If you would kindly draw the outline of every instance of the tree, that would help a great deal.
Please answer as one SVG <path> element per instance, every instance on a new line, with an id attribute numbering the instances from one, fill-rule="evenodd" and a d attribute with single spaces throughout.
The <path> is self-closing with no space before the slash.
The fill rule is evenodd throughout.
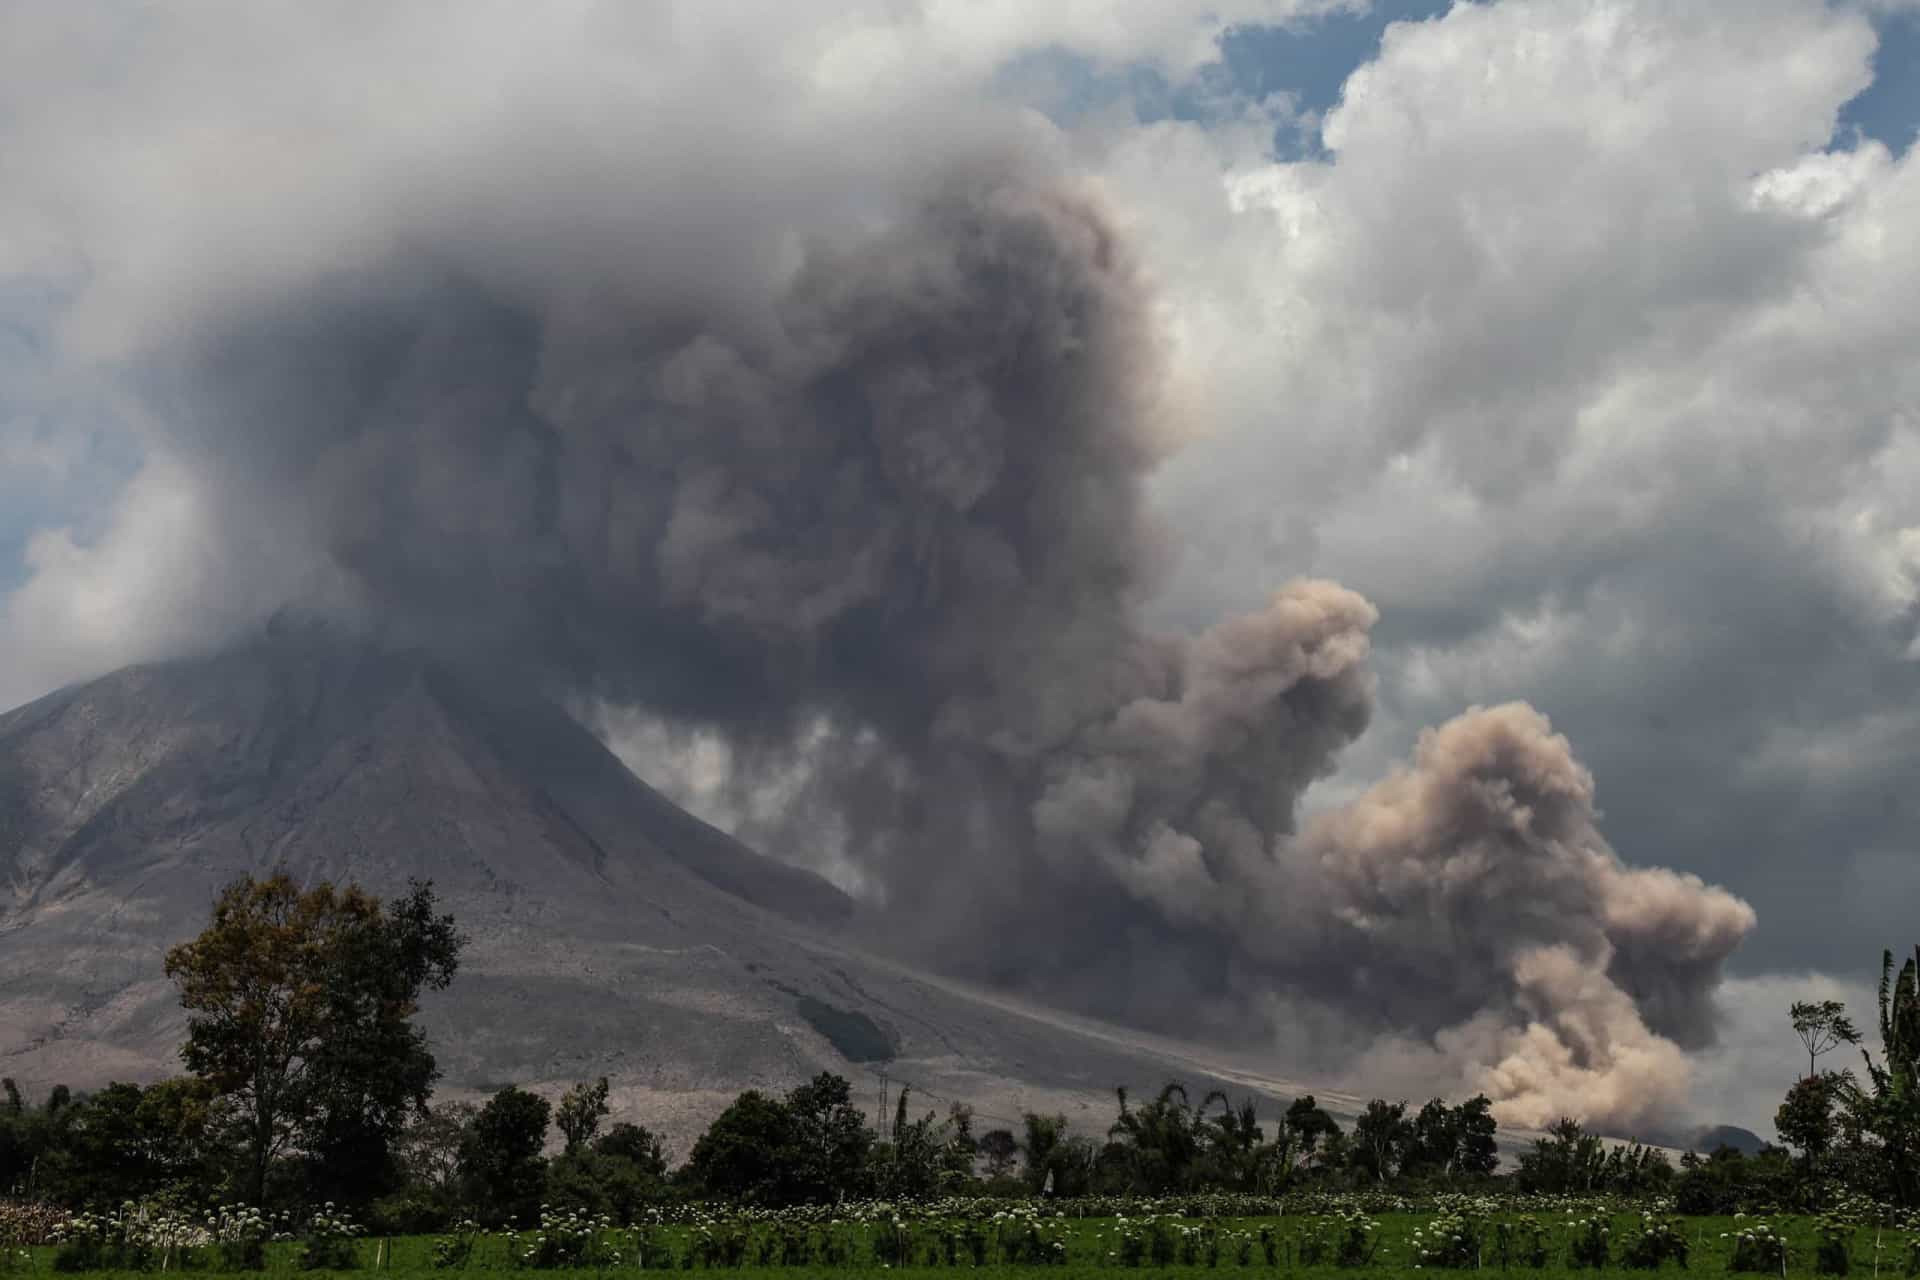
<path id="1" fill-rule="evenodd" d="M 1353 1133 L 1353 1157 L 1355 1165 L 1383 1183 L 1397 1174 L 1414 1136 L 1414 1126 L 1406 1117 L 1407 1102 L 1390 1103 L 1374 1098 L 1356 1121 Z"/>
<path id="2" fill-rule="evenodd" d="M 594 1084 L 578 1083 L 563 1095 L 556 1114 L 556 1123 L 564 1138 L 567 1154 L 575 1153 L 593 1141 L 601 1122 L 609 1113 L 608 1099 L 609 1087 L 608 1077 L 602 1076 Z"/>
<path id="3" fill-rule="evenodd" d="M 861 1112 L 853 1103 L 850 1082 L 834 1073 L 822 1073 L 788 1093 L 786 1100 L 795 1151 L 788 1192 L 794 1201 L 823 1203 L 858 1194 L 874 1137 Z"/>
<path id="4" fill-rule="evenodd" d="M 658 1199 L 664 1193 L 667 1164 L 660 1140 L 642 1126 L 622 1122 L 592 1142 L 591 1148 L 582 1144 L 551 1162 L 547 1178 L 547 1199 L 555 1208 L 581 1211 L 590 1215 L 609 1214 L 620 1222 L 631 1222 L 645 1203 Z"/>
<path id="5" fill-rule="evenodd" d="M 1793 1028 L 1809 1055 L 1808 1079 L 1816 1076 L 1817 1057 L 1843 1044 L 1859 1044 L 1860 1037 L 1847 1015 L 1843 1002 L 1829 1000 L 1821 1002 L 1794 1002 L 1789 1009 Z"/>
<path id="6" fill-rule="evenodd" d="M 1460 1136 L 1460 1147 L 1456 1166 L 1459 1172 L 1475 1176 L 1492 1175 L 1499 1161 L 1496 1137 L 1497 1123 L 1491 1112 L 1491 1101 L 1482 1093 L 1455 1108 Z"/>
<path id="7" fill-rule="evenodd" d="M 1270 1153 L 1262 1126 L 1258 1123 L 1255 1102 L 1246 1098 L 1236 1109 L 1223 1091 L 1214 1090 L 1203 1101 L 1202 1110 L 1218 1102 L 1219 1109 L 1204 1129 L 1214 1176 L 1219 1182 L 1233 1189 L 1253 1192 L 1261 1190 L 1267 1176 Z"/>
<path id="8" fill-rule="evenodd" d="M 1895 978 L 1892 951 L 1883 952 L 1883 969 L 1878 994 L 1882 1060 L 1878 1064 L 1864 1050 L 1871 1091 L 1861 1097 L 1866 1124 L 1881 1143 L 1882 1153 L 1901 1203 L 1912 1204 L 1920 1187 L 1916 1185 L 1915 1161 L 1920 1157 L 1920 947 L 1916 947 L 1915 957 L 1906 961 Z"/>
<path id="9" fill-rule="evenodd" d="M 1809 1175 L 1831 1150 L 1836 1134 L 1835 1107 L 1849 1083 L 1841 1073 L 1827 1072 L 1801 1078 L 1790 1087 L 1775 1117 L 1776 1131 L 1781 1140 L 1801 1153 Z"/>
<path id="10" fill-rule="evenodd" d="M 430 1192 L 441 1193 L 452 1192 L 459 1179 L 461 1146 L 479 1108 L 469 1102 L 447 1102 L 434 1105 L 415 1115 L 400 1136 L 397 1152 L 403 1174 L 408 1182 Z"/>
<path id="11" fill-rule="evenodd" d="M 594 1143 L 596 1153 L 606 1157 L 627 1160 L 642 1175 L 656 1181 L 664 1179 L 667 1171 L 667 1161 L 659 1138 L 643 1126 L 624 1122 L 615 1125 Z"/>
<path id="12" fill-rule="evenodd" d="M 482 1222 L 495 1226 L 510 1221 L 531 1221 L 541 1201 L 546 1165 L 542 1153 L 551 1116 L 551 1104 L 537 1095 L 510 1085 L 493 1095 L 468 1124 L 460 1146 L 459 1170 L 479 1208 Z"/>
<path id="13" fill-rule="evenodd" d="M 1091 1142 L 1071 1133 L 1065 1117 L 1057 1114 L 1050 1116 L 1023 1112 L 1024 1154 L 1023 1179 L 1031 1193 L 1062 1197 L 1085 1194 L 1091 1184 L 1096 1154 Z"/>
<path id="14" fill-rule="evenodd" d="M 1028 1112 L 1022 1116 L 1025 1141 L 1020 1145 L 1025 1157 L 1023 1175 L 1030 1193 L 1038 1194 L 1044 1190 L 1047 1176 L 1051 1170 L 1055 1151 L 1066 1139 L 1068 1132 L 1067 1120 L 1061 1115 L 1044 1115 Z"/>
<path id="15" fill-rule="evenodd" d="M 144 1088 L 136 1084 L 114 1083 L 71 1106 L 61 1149 L 47 1174 L 56 1182 L 47 1192 L 67 1204 L 117 1204 L 167 1190 L 193 1198 L 207 1193 L 219 1131 L 215 1096 L 208 1083 L 190 1077 L 159 1082 Z"/>
<path id="16" fill-rule="evenodd" d="M 1283 1118 L 1283 1128 L 1293 1141 L 1293 1147 L 1300 1161 L 1311 1161 L 1326 1142 L 1343 1137 L 1338 1124 L 1326 1110 L 1318 1105 L 1314 1095 L 1302 1095 L 1291 1103 Z"/>
<path id="17" fill-rule="evenodd" d="M 1412 1121 L 1412 1132 L 1404 1165 L 1405 1172 L 1451 1178 L 1459 1158 L 1463 1134 L 1458 1112 L 1441 1098 L 1434 1098 L 1423 1105 Z"/>
<path id="18" fill-rule="evenodd" d="M 1535 1140 L 1533 1150 L 1520 1157 L 1516 1180 L 1519 1189 L 1526 1192 L 1555 1194 L 1592 1192 L 1601 1181 L 1607 1156 L 1604 1145 L 1598 1137 L 1588 1134 L 1577 1120 L 1564 1117 L 1548 1129 L 1546 1136 Z"/>
<path id="19" fill-rule="evenodd" d="M 701 1194 L 748 1203 L 775 1205 L 787 1203 L 790 1179 L 789 1166 L 794 1139 L 792 1115 L 784 1103 L 753 1089 L 740 1094 L 714 1121 L 695 1143 L 681 1175 Z"/>
<path id="20" fill-rule="evenodd" d="M 1116 1089 L 1120 1112 L 1108 1134 L 1130 1156 L 1132 1190 L 1154 1194 L 1183 1189 L 1189 1184 L 1195 1161 L 1201 1149 L 1201 1135 L 1197 1115 L 1183 1086 L 1170 1080 L 1153 1100 L 1137 1108 L 1131 1108 L 1125 1088 Z"/>
<path id="21" fill-rule="evenodd" d="M 988 1181 L 995 1181 L 1007 1177 L 1011 1172 L 1020 1152 L 1020 1146 L 1011 1131 L 1003 1128 L 987 1131 L 979 1138 L 979 1150 L 985 1161 L 984 1175 Z"/>
<path id="22" fill-rule="evenodd" d="M 1491 1113 L 1491 1101 L 1481 1095 L 1452 1107 L 1437 1097 L 1425 1104 L 1413 1119 L 1411 1139 L 1402 1171 L 1451 1178 L 1456 1175 L 1477 1176 L 1491 1175 L 1498 1162 L 1496 1139 L 1497 1124 Z"/>
<path id="23" fill-rule="evenodd" d="M 183 1062 L 237 1108 L 248 1154 L 244 1186 L 257 1203 L 264 1198 L 269 1164 L 285 1151 L 302 1150 L 319 1166 L 321 1179 L 364 1194 L 374 1193 L 388 1172 L 390 1143 L 411 1110 L 423 1109 L 438 1071 L 423 1035 L 410 1022 L 421 990 L 445 988 L 454 975 L 461 943 L 450 916 L 438 915 L 430 885 L 416 881 L 390 910 L 354 885 L 340 891 L 324 882 L 304 892 L 283 874 L 260 882 L 246 876 L 228 885 L 215 901 L 211 923 L 198 937 L 167 952 L 164 971 L 176 982 L 189 1017 Z"/>

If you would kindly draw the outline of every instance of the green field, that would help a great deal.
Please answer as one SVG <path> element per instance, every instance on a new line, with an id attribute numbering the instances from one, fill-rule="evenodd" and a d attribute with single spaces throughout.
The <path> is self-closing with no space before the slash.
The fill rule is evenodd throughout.
<path id="1" fill-rule="evenodd" d="M 1329 1215 L 1203 1220 L 1170 1218 L 1055 1218 L 1039 1212 L 1007 1221 L 916 1218 L 896 1230 L 887 1223 L 836 1222 L 825 1216 L 805 1227 L 776 1218 L 718 1216 L 706 1224 L 596 1230 L 571 1236 L 585 1262 L 565 1269 L 602 1275 L 657 1270 L 721 1270 L 794 1276 L 880 1270 L 934 1272 L 961 1268 L 994 1276 L 1045 1272 L 1062 1276 L 1136 1270 L 1179 1275 L 1229 1269 L 1311 1276 L 1395 1275 L 1444 1269 L 1420 1258 L 1420 1243 L 1432 1244 L 1436 1214 L 1387 1212 L 1362 1220 Z M 354 1240 L 350 1252 L 361 1272 L 403 1275 L 493 1274 L 533 1269 L 515 1258 L 539 1247 L 541 1232 L 497 1232 L 445 1237 L 417 1236 Z M 1815 1275 L 1820 1240 L 1816 1220 L 1801 1217 L 1669 1219 L 1686 1246 L 1688 1271 L 1729 1272 L 1738 1233 L 1768 1223 L 1787 1239 L 1786 1275 Z M 1501 1258 L 1495 1225 L 1521 1222 L 1514 1214 L 1495 1214 L 1469 1228 L 1462 1243 L 1482 1270 L 1506 1270 L 1546 1277 L 1594 1276 L 1595 1268 L 1574 1266 L 1573 1244 L 1586 1214 L 1538 1214 L 1544 1262 L 1534 1266 L 1509 1232 L 1508 1256 Z M 1907 1272 L 1911 1235 L 1904 1231 L 1861 1226 L 1847 1245 L 1850 1274 L 1896 1276 Z M 1630 1272 L 1624 1253 L 1643 1227 L 1637 1212 L 1606 1216 L 1609 1257 L 1601 1273 Z M 218 1270 L 213 1258 L 192 1250 L 148 1259 L 145 1271 L 94 1270 L 96 1276 Z M 1342 1267 L 1328 1253 L 1315 1261 L 1313 1247 L 1336 1248 L 1350 1226 L 1366 1224 L 1367 1261 Z M 13 1251 L 0 1273 L 57 1275 L 54 1248 Z M 302 1275 L 297 1243 L 270 1245 L 264 1275 Z M 1668 1259 L 1658 1269 L 1678 1271 L 1680 1263 Z M 464 1245 L 465 1260 L 444 1265 Z M 1024 1261 L 1008 1263 L 1010 1248 Z M 1128 1234 L 1136 1244 L 1129 1264 Z M 1153 1260 L 1157 1230 L 1160 1262 Z"/>

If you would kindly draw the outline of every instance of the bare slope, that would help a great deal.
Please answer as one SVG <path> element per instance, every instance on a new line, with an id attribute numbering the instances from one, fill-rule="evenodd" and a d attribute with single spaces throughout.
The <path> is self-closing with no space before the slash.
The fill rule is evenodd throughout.
<path id="1" fill-rule="evenodd" d="M 240 872 L 284 868 L 301 879 L 352 879 L 390 893 L 412 876 L 431 878 L 473 940 L 460 979 L 424 1011 L 450 1086 L 475 1089 L 510 1081 L 550 1084 L 605 1073 L 616 1081 L 616 1100 L 682 1140 L 741 1087 L 784 1087 L 822 1068 L 869 1079 L 877 1070 L 1008 1120 L 1023 1106 L 1063 1109 L 1104 1127 L 1115 1083 L 1150 1089 L 1169 1076 L 1273 1095 L 1282 1083 L 1227 1069 L 1182 1047 L 1022 1005 L 862 954 L 836 939 L 853 905 L 825 880 L 758 855 L 654 793 L 558 708 L 472 678 L 423 656 L 288 627 L 226 654 L 125 670 L 0 716 L 0 1070 L 30 1086 L 152 1077 L 173 1070 L 181 1020 L 160 968 L 163 949 L 199 928 L 216 887 Z"/>

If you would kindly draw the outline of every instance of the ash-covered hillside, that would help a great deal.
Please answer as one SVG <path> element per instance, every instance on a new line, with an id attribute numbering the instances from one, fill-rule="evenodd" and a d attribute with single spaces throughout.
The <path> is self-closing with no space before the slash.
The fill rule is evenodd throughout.
<path id="1" fill-rule="evenodd" d="M 620 1106 L 683 1138 L 745 1086 L 784 1087 L 825 1068 L 863 1080 L 876 1069 L 1004 1117 L 1025 1106 L 1063 1108 L 1103 1128 L 1113 1085 L 1155 1086 L 1169 1076 L 1271 1095 L 1285 1086 L 1192 1057 L 1175 1045 L 1034 1009 L 868 956 L 840 943 L 856 907 L 826 880 L 760 855 L 684 812 L 635 777 L 563 710 L 423 655 L 350 638 L 330 628 L 283 625 L 217 656 L 130 668 L 0 716 L 0 1070 L 30 1087 L 153 1078 L 173 1071 L 182 1022 L 160 962 L 165 948 L 200 929 L 216 887 L 237 875 L 285 869 L 302 880 L 354 881 L 390 894 L 412 877 L 429 878 L 472 940 L 459 979 L 423 1011 L 451 1088 L 613 1076 Z"/>

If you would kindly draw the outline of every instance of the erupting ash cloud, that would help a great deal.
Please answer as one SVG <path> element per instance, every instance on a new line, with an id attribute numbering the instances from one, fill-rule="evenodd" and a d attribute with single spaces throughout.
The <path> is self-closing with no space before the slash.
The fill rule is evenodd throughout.
<path id="1" fill-rule="evenodd" d="M 1720 965 L 1754 922 L 1745 904 L 1690 877 L 1625 867 L 1596 830 L 1591 780 L 1541 716 L 1520 705 L 1473 711 L 1427 735 L 1410 767 L 1297 831 L 1300 797 L 1368 723 L 1370 604 L 1334 582 L 1281 582 L 1264 607 L 1193 634 L 1157 634 L 1140 617 L 1179 549 L 1144 498 L 1178 412 L 1146 282 L 1100 193 L 1006 126 L 860 173 L 856 199 L 798 190 L 790 157 L 756 190 L 737 167 L 654 148 L 645 178 L 609 178 L 605 153 L 524 136 L 475 165 L 418 166 L 356 187 L 351 215 L 268 206 L 260 231 L 331 246 L 211 283 L 144 353 L 171 451 L 207 477 L 222 538 L 241 545 L 267 529 L 310 550 L 302 600 L 642 717 L 666 742 L 699 736 L 725 747 L 718 799 L 744 813 L 772 788 L 749 834 L 778 855 L 832 860 L 866 887 L 882 941 L 943 969 L 1160 1029 L 1262 1040 L 1273 999 L 1316 1004 L 1363 1033 L 1409 1037 L 1445 1059 L 1457 1085 L 1492 1090 L 1508 1119 L 1635 1123 L 1679 1100 L 1686 1045 L 1709 1037 Z"/>

